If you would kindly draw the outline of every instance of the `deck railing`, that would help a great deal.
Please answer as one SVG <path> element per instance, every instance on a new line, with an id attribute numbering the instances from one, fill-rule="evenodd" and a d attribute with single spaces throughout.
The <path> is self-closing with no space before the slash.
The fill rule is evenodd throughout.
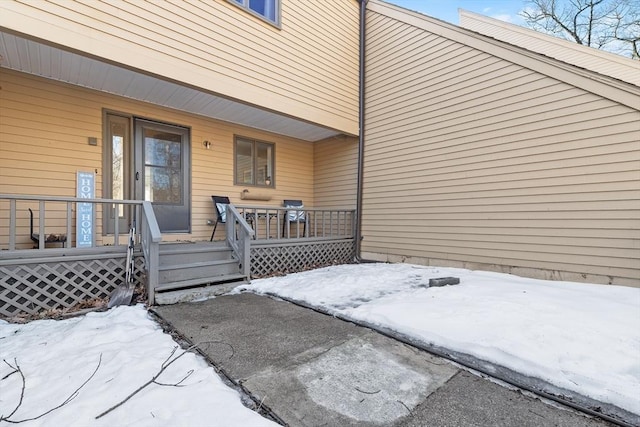
<path id="1" fill-rule="evenodd" d="M 10 316 L 19 312 L 35 313 L 39 310 L 70 307 L 82 300 L 107 297 L 114 287 L 123 284 L 129 224 L 125 224 L 124 216 L 135 220 L 136 228 L 135 241 L 137 253 L 135 267 L 136 282 L 147 285 L 149 304 L 155 304 L 154 286 L 158 284 L 160 242 L 162 238 L 151 203 L 138 201 L 45 196 L 0 195 L 0 316 Z M 309 267 L 351 261 L 354 257 L 354 209 L 292 208 L 265 206 L 243 206 L 227 205 L 226 238 L 241 266 L 240 272 L 247 278 L 285 272 L 301 271 Z M 33 240 L 31 234 L 29 209 L 33 210 Z M 90 241 L 92 247 L 78 247 L 78 242 Z M 87 218 L 86 228 L 79 219 Z"/>
<path id="2" fill-rule="evenodd" d="M 36 286 L 38 292 L 59 294 L 55 289 L 64 289 L 65 299 L 53 298 L 62 306 L 70 306 L 75 298 L 103 295 L 119 283 L 128 241 L 124 228 L 129 229 L 129 224 L 124 224 L 118 214 L 103 221 L 103 216 L 113 213 L 129 213 L 128 217 L 135 220 L 136 228 L 134 243 L 142 252 L 144 263 L 137 263 L 145 277 L 150 304 L 154 302 L 154 286 L 157 282 L 159 262 L 159 244 L 162 238 L 151 203 L 141 201 L 44 196 L 12 195 L 1 194 L 0 200 L 0 263 L 7 270 L 0 275 L 0 309 L 12 306 L 28 312 L 29 308 L 24 304 L 32 304 L 32 295 L 21 291 L 21 281 L 26 286 Z M 33 239 L 31 230 L 29 209 L 33 210 Z M 66 264 L 65 268 L 51 267 L 51 263 Z M 37 284 L 41 282 L 57 284 L 53 287 Z M 55 243 L 56 248 L 45 248 Z M 105 229 L 110 233 L 103 233 Z"/>
<path id="3" fill-rule="evenodd" d="M 0 228 L 7 231 L 1 235 L 9 236 L 0 244 L 0 248 L 13 252 L 21 248 L 35 249 L 28 245 L 32 243 L 29 214 L 29 208 L 34 212 L 33 228 L 37 230 L 37 249 L 44 250 L 47 244 L 60 244 L 60 247 L 71 249 L 75 247 L 83 247 L 78 241 L 89 238 L 90 247 L 100 246 L 106 242 L 96 237 L 102 234 L 103 225 L 107 226 L 112 230 L 113 242 L 109 239 L 108 244 L 115 246 L 128 245 L 127 239 L 121 239 L 118 217 L 110 218 L 103 224 L 103 215 L 108 212 L 119 212 L 121 205 L 123 210 L 129 210 L 131 216 L 139 224 L 143 214 L 142 201 L 104 199 L 93 199 L 70 197 L 15 195 L 0 194 L 0 212 L 4 212 L 3 218 L 8 211 L 9 223 L 0 223 Z M 76 228 L 75 220 L 81 208 L 90 206 L 89 213 L 90 217 L 86 229 L 81 226 Z"/>
<path id="4" fill-rule="evenodd" d="M 242 268 L 243 275 L 249 280 L 251 269 L 251 264 L 250 248 L 251 240 L 254 236 L 254 232 L 241 214 L 231 203 L 226 206 L 226 239 L 229 245 L 233 250 L 239 261 Z"/>
<path id="5" fill-rule="evenodd" d="M 267 206 L 235 205 L 240 214 L 252 228 L 255 234 L 254 239 L 259 240 L 269 240 L 310 239 L 315 240 L 325 238 L 353 238 L 355 234 L 355 210 L 350 209 L 300 208 L 291 208 Z"/>

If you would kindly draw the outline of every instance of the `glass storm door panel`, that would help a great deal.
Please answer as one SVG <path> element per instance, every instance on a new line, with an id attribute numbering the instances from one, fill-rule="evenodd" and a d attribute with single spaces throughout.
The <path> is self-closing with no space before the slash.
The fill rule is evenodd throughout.
<path id="1" fill-rule="evenodd" d="M 131 123 L 129 117 L 106 114 L 106 139 L 105 180 L 107 184 L 105 188 L 105 198 L 119 200 L 129 200 L 131 195 L 131 142 L 130 137 Z M 131 214 L 130 207 L 121 204 L 104 207 L 107 210 L 104 223 L 106 233 L 114 234 L 114 223 L 118 224 L 119 233 L 128 233 Z M 117 216 L 117 222 L 113 221 Z"/>
<path id="2" fill-rule="evenodd" d="M 135 187 L 136 199 L 152 202 L 154 210 L 161 232 L 168 232 L 185 233 L 190 232 L 190 174 L 189 129 L 138 119 L 135 122 Z"/>

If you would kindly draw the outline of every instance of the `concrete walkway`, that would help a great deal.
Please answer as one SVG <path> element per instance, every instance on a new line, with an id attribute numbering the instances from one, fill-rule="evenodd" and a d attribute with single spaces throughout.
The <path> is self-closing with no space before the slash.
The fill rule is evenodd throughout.
<path id="1" fill-rule="evenodd" d="M 286 424 L 293 426 L 509 426 L 608 426 L 612 424 L 553 406 L 470 373 L 447 361 L 364 328 L 289 303 L 251 294 L 220 297 L 206 301 L 157 307 L 155 312 L 187 339 L 198 345 L 230 378 L 239 383 Z"/>

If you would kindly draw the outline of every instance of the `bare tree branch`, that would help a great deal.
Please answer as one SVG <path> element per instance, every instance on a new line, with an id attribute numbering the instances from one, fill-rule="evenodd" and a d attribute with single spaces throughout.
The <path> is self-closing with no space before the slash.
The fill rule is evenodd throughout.
<path id="1" fill-rule="evenodd" d="M 9 415 L 5 417 L 0 414 L 0 421 L 5 421 L 10 422 L 8 419 L 15 414 L 22 404 L 25 392 L 26 380 L 22 371 L 20 367 L 17 362 L 17 358 L 14 358 L 14 362 L 15 366 L 11 365 L 10 363 L 3 359 L 3 360 L 9 367 L 14 370 L 1 379 L 4 380 L 10 376 L 15 373 L 19 373 L 21 377 L 22 384 L 21 388 L 21 392 L 19 401 L 17 405 L 14 409 Z"/>
<path id="2" fill-rule="evenodd" d="M 640 59 L 638 52 L 640 47 L 640 3 L 636 0 L 525 0 L 526 7 L 520 13 L 529 27 L 535 30 L 554 35 L 588 46 Z"/>
<path id="3" fill-rule="evenodd" d="M 182 383 L 191 376 L 194 372 L 194 370 L 189 370 L 185 376 L 179 381 L 177 383 L 169 384 L 163 383 L 156 381 L 152 381 L 156 384 L 162 386 L 164 386 L 183 387 Z"/>
<path id="4" fill-rule="evenodd" d="M 79 394 L 81 389 L 94 377 L 101 365 L 102 354 L 101 352 L 97 366 L 91 375 L 77 388 L 60 404 L 39 415 L 38 416 L 21 420 L 10 420 L 9 418 L 16 413 L 22 404 L 25 390 L 26 380 L 18 364 L 16 359 L 14 359 L 15 367 L 4 360 L 5 363 L 16 370 L 2 379 L 4 379 L 11 375 L 12 373 L 19 372 L 22 378 L 22 387 L 21 396 L 18 404 L 11 414 L 6 417 L 0 416 L 0 421 L 16 424 L 24 422 L 36 420 L 43 417 L 56 410 L 66 405 L 76 398 Z"/>
<path id="5" fill-rule="evenodd" d="M 148 381 L 139 387 L 118 403 L 95 417 L 96 420 L 106 415 L 121 406 L 146 387 L 154 383 L 161 386 L 167 386 L 180 387 L 183 381 L 190 377 L 194 370 L 189 371 L 186 376 L 176 383 L 171 384 L 161 383 L 156 381 L 163 372 L 173 363 L 198 345 L 197 344 L 190 347 L 182 353 L 172 359 L 172 358 L 179 346 L 174 347 L 169 355 L 162 364 L 160 370 Z"/>

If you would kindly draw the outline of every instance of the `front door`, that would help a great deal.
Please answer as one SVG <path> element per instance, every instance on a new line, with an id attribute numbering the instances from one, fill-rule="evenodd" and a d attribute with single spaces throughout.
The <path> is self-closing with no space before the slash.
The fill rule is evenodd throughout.
<path id="1" fill-rule="evenodd" d="M 161 232 L 190 233 L 190 136 L 188 128 L 114 114 L 106 114 L 106 139 L 108 146 L 105 151 L 105 197 L 120 200 L 127 199 L 151 201 Z M 131 210 L 121 205 L 114 205 L 105 217 L 105 231 L 110 234 L 114 232 L 114 220 L 116 216 L 119 233 L 126 233 L 131 223 Z"/>
<path id="2" fill-rule="evenodd" d="M 134 119 L 134 191 L 135 199 L 148 201 L 152 202 L 161 233 L 190 233 L 190 174 L 189 129 L 140 119 Z"/>

